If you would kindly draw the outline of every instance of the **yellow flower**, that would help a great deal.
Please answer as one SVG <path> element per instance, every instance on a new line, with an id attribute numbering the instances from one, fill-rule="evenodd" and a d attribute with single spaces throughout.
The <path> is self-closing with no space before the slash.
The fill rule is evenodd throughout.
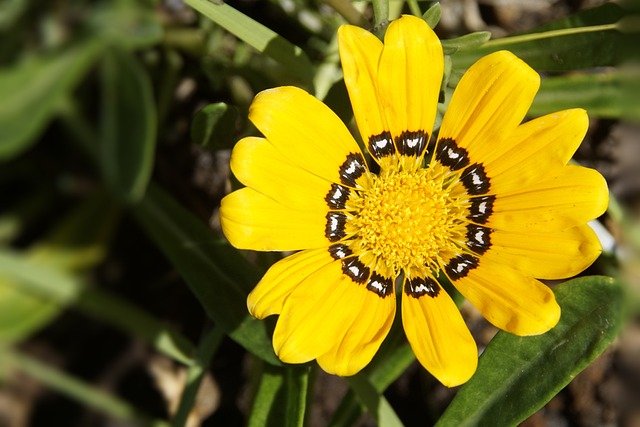
<path id="1" fill-rule="evenodd" d="M 435 120 L 444 62 L 442 48 L 436 35 L 423 20 L 405 15 L 390 24 L 383 43 L 364 29 L 346 25 L 339 29 L 340 56 L 356 122 L 370 158 L 369 162 L 343 123 L 327 106 L 299 88 L 281 87 L 259 93 L 252 104 L 249 117 L 266 138 L 250 137 L 238 141 L 231 156 L 231 169 L 245 187 L 223 198 L 220 212 L 223 232 L 236 248 L 266 251 L 300 251 L 275 263 L 248 297 L 248 309 L 257 318 L 280 314 L 272 340 L 276 354 L 286 363 L 303 363 L 315 359 L 326 372 L 352 376 L 368 364 L 390 329 L 396 310 L 396 282 L 401 299 L 402 322 L 409 342 L 420 363 L 441 382 L 449 387 L 466 382 L 477 367 L 477 347 L 454 302 L 436 279 L 441 272 L 494 326 L 518 335 L 540 334 L 555 326 L 561 314 L 551 289 L 535 279 L 558 279 L 573 276 L 588 267 L 598 256 L 602 247 L 586 222 L 605 212 L 609 194 L 603 177 L 594 170 L 567 164 L 586 133 L 588 122 L 585 110 L 566 110 L 521 123 L 539 87 L 539 74 L 506 50 L 486 56 L 471 67 L 458 84 L 444 116 L 433 153 L 426 153 Z"/>

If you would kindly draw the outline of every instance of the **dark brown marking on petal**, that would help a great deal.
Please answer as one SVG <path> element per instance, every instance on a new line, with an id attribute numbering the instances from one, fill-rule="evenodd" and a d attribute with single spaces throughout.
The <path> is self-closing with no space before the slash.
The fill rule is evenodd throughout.
<path id="1" fill-rule="evenodd" d="M 381 275 L 375 271 L 373 271 L 367 283 L 366 288 L 370 291 L 375 293 L 382 298 L 384 298 L 392 294 L 393 294 L 394 286 L 393 287 L 394 282 L 392 278 L 385 277 Z"/>
<path id="2" fill-rule="evenodd" d="M 437 281 L 430 277 L 415 277 L 410 279 L 405 277 L 404 292 L 409 296 L 416 298 L 420 298 L 424 295 L 427 295 L 433 298 L 437 297 L 440 292 L 441 288 Z"/>
<path id="3" fill-rule="evenodd" d="M 466 244 L 471 250 L 480 255 L 484 254 L 491 246 L 491 230 L 488 228 L 483 226 L 472 224 L 468 224 L 466 236 L 467 240 Z"/>
<path id="4" fill-rule="evenodd" d="M 426 132 L 421 130 L 416 131 L 404 131 L 395 139 L 397 151 L 400 155 L 418 157 L 422 156 L 428 142 L 428 136 Z"/>
<path id="5" fill-rule="evenodd" d="M 459 280 L 467 275 L 473 269 L 478 267 L 479 263 L 479 259 L 469 254 L 463 254 L 455 257 L 450 260 L 448 264 L 444 267 L 447 274 L 449 278 L 453 281 Z"/>
<path id="6" fill-rule="evenodd" d="M 370 269 L 366 266 L 355 256 L 342 259 L 342 270 L 344 274 L 351 278 L 354 282 L 358 284 L 362 284 L 366 282 L 370 275 Z"/>
<path id="7" fill-rule="evenodd" d="M 347 245 L 340 243 L 329 246 L 328 250 L 333 259 L 336 260 L 343 259 L 353 254 L 353 252 Z"/>
<path id="8" fill-rule="evenodd" d="M 455 171 L 463 168 L 470 164 L 468 150 L 458 146 L 454 140 L 450 138 L 444 138 L 439 140 L 437 146 L 435 155 L 437 160 L 442 164 L 450 168 L 450 170 Z"/>
<path id="9" fill-rule="evenodd" d="M 348 187 L 338 184 L 333 183 L 330 190 L 325 197 L 325 200 L 330 209 L 344 209 L 349 198 L 351 193 L 351 191 Z"/>
<path id="10" fill-rule="evenodd" d="M 460 179 L 470 195 L 479 195 L 486 194 L 490 188 L 490 180 L 486 173 L 483 165 L 479 163 L 474 163 L 466 168 L 463 172 Z"/>
<path id="11" fill-rule="evenodd" d="M 329 211 L 326 216 L 327 221 L 325 227 L 325 237 L 331 242 L 335 242 L 340 240 L 346 236 L 345 228 L 347 217 L 343 212 L 339 212 Z"/>
<path id="12" fill-rule="evenodd" d="M 366 172 L 366 163 L 361 153 L 349 153 L 346 159 L 339 169 L 340 179 L 343 184 L 350 187 L 356 187 L 356 181 Z"/>
<path id="13" fill-rule="evenodd" d="M 477 197 L 471 199 L 471 203 L 469 207 L 469 215 L 467 215 L 467 219 L 480 224 L 485 224 L 488 220 L 493 212 L 493 207 L 496 197 L 492 195 L 490 196 Z"/>
<path id="14" fill-rule="evenodd" d="M 389 131 L 385 131 L 380 134 L 371 136 L 369 139 L 367 147 L 370 154 L 378 160 L 386 156 L 391 155 L 395 153 L 395 149 L 391 135 Z"/>

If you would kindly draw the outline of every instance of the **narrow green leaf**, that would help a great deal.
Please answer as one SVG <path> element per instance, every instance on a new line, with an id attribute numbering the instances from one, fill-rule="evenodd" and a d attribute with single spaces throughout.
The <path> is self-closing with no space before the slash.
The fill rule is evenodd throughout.
<path id="1" fill-rule="evenodd" d="M 638 87 L 640 80 L 640 74 L 639 70 L 612 71 L 608 70 L 599 72 L 584 74 L 575 74 L 557 77 L 546 78 L 542 80 L 540 89 L 529 112 L 530 115 L 541 115 L 569 108 L 585 108 L 592 117 L 618 118 L 633 120 L 640 120 L 640 105 L 637 101 Z"/>
<path id="2" fill-rule="evenodd" d="M 442 12 L 442 10 L 439 2 L 437 2 L 432 5 L 429 8 L 422 16 L 423 19 L 432 29 L 436 27 L 440 20 Z"/>
<path id="3" fill-rule="evenodd" d="M 133 213 L 142 227 L 173 264 L 203 306 L 209 316 L 235 340 L 255 355 L 272 364 L 281 365 L 273 351 L 270 336 L 267 332 L 266 322 L 256 320 L 249 315 L 246 306 L 246 296 L 258 282 L 262 274 L 236 250 L 223 240 L 215 236 L 214 232 L 160 189 L 152 185 L 143 200 L 133 208 Z"/>
<path id="4" fill-rule="evenodd" d="M 130 303 L 95 287 L 87 286 L 84 282 L 68 273 L 38 262 L 29 260 L 18 253 L 6 250 L 0 250 L 0 269 L 7 281 L 1 283 L 5 286 L 13 286 L 13 290 L 32 303 L 32 312 L 17 313 L 33 323 L 32 317 L 42 317 L 43 307 L 56 313 L 68 306 L 72 306 L 88 315 L 102 320 L 126 332 L 139 337 L 161 352 L 176 360 L 186 364 L 192 364 L 193 345 L 185 338 L 167 327 L 159 321 Z M 24 321 L 19 317 L 13 319 L 15 323 Z M 3 320 L 7 317 L 2 309 L 0 313 Z M 8 323 L 7 328 L 15 327 L 14 324 Z"/>
<path id="5" fill-rule="evenodd" d="M 222 329 L 213 327 L 209 332 L 207 332 L 198 347 L 194 362 L 189 368 L 187 372 L 187 376 L 185 385 L 178 408 L 172 422 L 172 427 L 182 427 L 186 425 L 189 415 L 194 404 L 203 378 L 208 371 L 211 362 L 224 336 Z"/>
<path id="6" fill-rule="evenodd" d="M 517 425 L 544 405 L 564 387 L 615 339 L 623 321 L 624 299 L 622 285 L 607 277 L 585 277 L 566 282 L 553 290 L 562 309 L 562 316 L 557 326 L 545 334 L 531 337 L 518 337 L 505 332 L 499 332 L 486 349 L 480 359 L 478 369 L 470 381 L 463 386 L 439 421 L 436 426 L 478 426 Z"/>
<path id="7" fill-rule="evenodd" d="M 147 47 L 162 41 L 163 35 L 163 29 L 160 16 L 151 2 L 131 1 L 109 1 L 107 2 L 98 2 L 91 5 L 91 12 L 88 18 L 88 27 L 95 32 L 97 36 L 114 44 L 131 49 Z"/>
<path id="8" fill-rule="evenodd" d="M 157 121 L 150 78 L 134 57 L 129 53 L 118 47 L 108 49 L 102 63 L 102 89 L 101 154 L 100 159 L 105 179 L 112 191 L 122 199 L 129 202 L 136 202 L 143 197 L 151 175 L 154 158 Z"/>
<path id="9" fill-rule="evenodd" d="M 306 404 L 309 384 L 309 368 L 305 366 L 293 366 L 277 367 L 269 365 L 265 365 L 254 401 L 248 423 L 248 427 L 302 427 L 304 424 Z"/>
<path id="10" fill-rule="evenodd" d="M 116 419 L 122 420 L 129 424 L 145 427 L 170 427 L 166 421 L 156 420 L 147 415 L 140 412 L 133 406 L 113 396 L 61 371 L 54 369 L 23 353 L 19 353 L 9 348 L 0 348 L 0 364 L 5 368 L 12 368 L 32 377 L 49 387 L 83 404 L 94 408 Z"/>
<path id="11" fill-rule="evenodd" d="M 466 69 L 479 58 L 493 52 L 505 49 L 511 51 L 538 71 L 564 71 L 614 65 L 619 63 L 618 47 L 623 39 L 617 28 L 616 22 L 623 17 L 626 12 L 617 5 L 604 5 L 543 26 L 529 33 L 492 40 L 477 49 L 460 51 L 453 55 L 454 68 L 458 70 Z"/>
<path id="12" fill-rule="evenodd" d="M 312 64 L 302 49 L 294 45 L 270 29 L 250 18 L 222 1 L 218 2 L 206 0 L 185 0 L 186 3 L 257 50 L 269 56 L 280 64 L 293 75 L 301 79 L 303 83 L 308 84 L 312 82 L 314 71 Z"/>
<path id="13" fill-rule="evenodd" d="M 47 209 L 51 204 L 55 194 L 46 186 L 43 187 L 34 192 L 25 194 L 22 199 L 0 214 L 0 244 L 5 244 L 15 239 Z"/>
<path id="14" fill-rule="evenodd" d="M 29 269 L 41 266 L 55 269 L 70 275 L 75 275 L 90 269 L 103 260 L 105 252 L 105 247 L 111 235 L 117 216 L 117 212 L 107 199 L 97 196 L 83 203 L 57 224 L 49 236 L 44 238 L 25 251 L 20 257 L 23 261 L 23 269 Z M 27 285 L 16 274 L 10 274 L 11 269 L 0 269 L 0 342 L 11 342 L 20 340 L 34 332 L 46 324 L 63 309 L 59 301 L 26 292 Z M 45 287 L 52 287 L 44 277 L 43 282 Z"/>
<path id="15" fill-rule="evenodd" d="M 232 147 L 235 141 L 236 121 L 238 117 L 237 109 L 222 102 L 208 105 L 196 113 L 192 122 L 191 129 L 191 139 L 195 143 L 211 150 L 218 150 Z"/>
<path id="16" fill-rule="evenodd" d="M 380 427 L 399 427 L 403 425 L 393 409 L 382 393 L 377 390 L 365 376 L 361 375 L 357 375 L 348 378 L 349 383 L 356 396 L 366 407 L 368 411 L 374 418 Z"/>
<path id="17" fill-rule="evenodd" d="M 67 96 L 85 75 L 103 49 L 102 43 L 92 38 L 72 45 L 60 52 L 44 56 L 26 58 L 23 62 L 0 70 L 0 151 L 0 160 L 12 158 L 25 150 L 30 146 L 55 114 L 58 103 Z"/>
<path id="18" fill-rule="evenodd" d="M 0 4 L 0 31 L 4 31 L 10 28 L 27 9 L 29 5 L 27 0 L 6 0 Z"/>
<path id="19" fill-rule="evenodd" d="M 445 55 L 451 55 L 459 51 L 470 50 L 479 47 L 491 38 L 491 33 L 486 31 L 481 31 L 479 32 L 475 32 L 452 39 L 443 40 L 441 41 Z"/>

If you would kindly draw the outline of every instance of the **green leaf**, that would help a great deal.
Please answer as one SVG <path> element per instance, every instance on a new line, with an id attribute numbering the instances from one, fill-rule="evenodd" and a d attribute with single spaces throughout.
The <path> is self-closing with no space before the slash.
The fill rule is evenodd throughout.
<path id="1" fill-rule="evenodd" d="M 482 31 L 478 32 L 475 32 L 452 39 L 442 40 L 441 42 L 445 55 L 451 55 L 459 51 L 462 51 L 474 49 L 488 41 L 491 37 L 491 33 L 486 31 Z"/>
<path id="2" fill-rule="evenodd" d="M 477 372 L 460 390 L 437 424 L 437 426 L 478 426 L 517 425 L 544 405 L 564 387 L 595 358 L 604 351 L 615 338 L 623 322 L 624 298 L 621 284 L 607 277 L 586 277 L 569 281 L 555 288 L 554 292 L 562 310 L 562 316 L 557 326 L 545 334 L 531 337 L 520 337 L 501 331 L 493 339 L 480 358 Z"/>
<path id="3" fill-rule="evenodd" d="M 302 427 L 304 423 L 306 406 L 309 384 L 309 368 L 305 366 L 293 366 L 279 367 L 264 365 L 264 368 L 248 422 L 248 427 Z"/>
<path id="4" fill-rule="evenodd" d="M 637 101 L 638 87 L 640 80 L 640 72 L 630 69 L 628 70 L 602 71 L 593 73 L 581 74 L 573 74 L 565 76 L 546 78 L 542 80 L 540 89 L 529 112 L 530 115 L 541 115 L 569 108 L 585 108 L 591 117 L 621 118 L 631 120 L 640 120 L 640 105 Z"/>
<path id="5" fill-rule="evenodd" d="M 205 334 L 198 347 L 194 362 L 188 369 L 184 389 L 175 415 L 172 421 L 172 427 L 181 427 L 185 426 L 195 402 L 202 380 L 209 369 L 212 360 L 224 336 L 220 328 L 214 327 Z"/>
<path id="6" fill-rule="evenodd" d="M 533 32 L 489 41 L 477 49 L 461 51 L 453 55 L 454 68 L 458 70 L 466 69 L 481 57 L 493 52 L 505 49 L 511 51 L 538 71 L 566 71 L 618 64 L 620 59 L 617 53 L 623 39 L 617 28 L 616 22 L 624 16 L 625 12 L 618 5 L 608 4 L 543 26 Z"/>
<path id="7" fill-rule="evenodd" d="M 5 31 L 11 27 L 20 17 L 28 8 L 28 0 L 6 0 L 0 4 L 0 31 Z"/>
<path id="8" fill-rule="evenodd" d="M 380 393 L 366 377 L 362 375 L 357 375 L 348 378 L 349 383 L 356 396 L 366 407 L 368 411 L 376 420 L 379 427 L 401 427 L 403 425 L 393 409 L 382 393 Z"/>
<path id="9" fill-rule="evenodd" d="M 162 41 L 163 35 L 163 29 L 160 19 L 160 15 L 150 2 L 122 0 L 113 0 L 105 2 L 99 2 L 91 5 L 90 14 L 88 20 L 88 27 L 95 32 L 97 36 L 114 44 L 125 47 L 129 49 L 149 47 Z"/>
<path id="10" fill-rule="evenodd" d="M 222 102 L 208 105 L 196 113 L 191 126 L 191 138 L 193 142 L 206 148 L 213 150 L 231 148 L 235 142 L 236 122 L 238 115 L 237 109 Z"/>
<path id="11" fill-rule="evenodd" d="M 154 159 L 157 121 L 150 78 L 134 57 L 121 48 L 113 47 L 107 51 L 102 63 L 102 89 L 101 152 L 100 160 L 105 179 L 111 190 L 123 200 L 129 202 L 139 201 L 143 196 L 151 176 Z"/>
<path id="12" fill-rule="evenodd" d="M 429 8 L 422 16 L 423 19 L 432 29 L 436 27 L 440 20 L 442 12 L 441 7 L 439 2 L 437 2 L 432 5 Z"/>
<path id="13" fill-rule="evenodd" d="M 124 424 L 145 427 L 170 427 L 166 421 L 151 418 L 148 414 L 141 413 L 136 407 L 114 396 L 94 387 L 76 378 L 42 363 L 26 354 L 17 352 L 9 348 L 0 348 L 0 363 L 3 367 L 18 371 L 35 379 L 54 390 L 67 396 L 81 403 L 104 413 L 116 419 L 122 420 Z"/>
<path id="14" fill-rule="evenodd" d="M 12 263 L 0 269 L 0 342 L 14 342 L 28 336 L 46 324 L 61 311 L 64 305 L 57 299 L 29 292 L 30 284 L 21 279 L 20 270 L 36 270 L 40 265 L 44 268 L 52 268 L 70 275 L 76 275 L 83 272 L 101 262 L 105 253 L 105 246 L 112 232 L 117 214 L 112 205 L 104 198 L 96 197 L 87 201 L 61 221 L 49 236 L 29 248 L 24 255 L 20 255 L 20 263 Z M 43 287 L 50 288 L 56 286 L 43 274 Z M 60 289 L 51 289 L 54 293 Z"/>
<path id="15" fill-rule="evenodd" d="M 133 208 L 133 213 L 142 227 L 172 263 L 203 306 L 209 316 L 233 339 L 255 355 L 272 364 L 282 365 L 273 352 L 270 336 L 267 332 L 266 322 L 256 320 L 249 315 L 246 306 L 246 298 L 251 289 L 258 283 L 262 274 L 238 252 L 169 196 L 157 187 L 152 185 L 143 200 Z"/>
<path id="16" fill-rule="evenodd" d="M 74 88 L 88 71 L 103 49 L 103 45 L 99 41 L 91 39 L 73 44 L 64 50 L 53 54 L 27 58 L 21 62 L 10 67 L 0 69 L 0 140 L 0 160 L 12 158 L 27 149 L 36 139 L 55 114 L 58 105 Z"/>
<path id="17" fill-rule="evenodd" d="M 186 3 L 252 47 L 269 56 L 280 64 L 293 75 L 299 78 L 306 84 L 311 84 L 314 73 L 314 68 L 305 53 L 299 47 L 294 45 L 270 29 L 245 15 L 222 1 L 218 2 L 203 0 L 185 0 Z"/>
<path id="18" fill-rule="evenodd" d="M 130 334 L 140 337 L 159 351 L 180 362 L 187 364 L 192 364 L 191 354 L 194 346 L 181 335 L 169 329 L 159 321 L 130 303 L 95 287 L 88 286 L 82 281 L 67 272 L 27 259 L 19 253 L 0 249 L 0 268 L 7 279 L 5 283 L 13 286 L 15 291 L 26 298 L 30 297 L 34 304 L 33 312 L 18 313 L 19 317 L 13 319 L 15 323 L 25 322 L 24 318 L 33 323 L 33 318 L 42 317 L 43 307 L 53 309 L 56 314 L 65 307 L 72 306 L 88 315 L 102 320 Z M 5 320 L 4 308 L 0 312 Z M 15 327 L 15 324 L 9 323 L 7 327 Z"/>

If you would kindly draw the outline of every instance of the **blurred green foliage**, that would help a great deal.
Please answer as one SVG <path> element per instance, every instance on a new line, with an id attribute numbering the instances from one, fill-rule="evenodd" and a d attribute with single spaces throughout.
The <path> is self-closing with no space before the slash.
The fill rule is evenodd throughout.
<path id="1" fill-rule="evenodd" d="M 250 385 L 254 393 L 249 425 L 302 425 L 308 416 L 313 374 L 311 366 L 285 367 L 276 359 L 270 344 L 271 323 L 254 320 L 246 313 L 246 296 L 275 257 L 240 254 L 206 223 L 228 184 L 225 167 L 212 161 L 224 155 L 238 137 L 256 133 L 245 117 L 253 96 L 264 88 L 288 84 L 300 85 L 320 97 L 346 121 L 352 119 L 337 56 L 336 30 L 346 20 L 379 24 L 416 8 L 435 27 L 442 11 L 430 2 L 387 2 L 357 3 L 330 1 L 345 17 L 313 1 L 295 0 L 286 9 L 277 2 L 246 2 L 126 0 L 40 2 L 33 0 L 5 0 L 0 6 L 0 326 L 0 356 L 11 368 L 28 373 L 51 387 L 113 417 L 151 425 L 166 425 L 113 396 L 98 393 L 94 386 L 22 355 L 24 345 L 68 308 L 146 342 L 151 349 L 189 368 L 183 399 L 173 424 L 183 426 L 203 377 L 223 337 L 230 337 L 252 356 L 257 372 Z M 640 104 L 629 101 L 628 86 L 637 87 L 637 68 L 621 66 L 633 60 L 627 47 L 639 41 L 630 21 L 638 17 L 616 4 L 607 4 L 519 35 L 488 41 L 489 33 L 481 32 L 443 41 L 450 68 L 443 91 L 449 94 L 466 68 L 482 55 L 500 49 L 510 49 L 546 75 L 530 113 L 537 115 L 570 107 L 585 107 L 592 117 L 640 120 Z M 478 424 L 481 419 L 519 421 L 538 409 L 613 340 L 621 324 L 621 284 L 604 278 L 590 278 L 558 288 L 558 299 L 568 302 L 561 324 L 555 331 L 519 345 L 503 332 L 486 351 L 475 379 L 463 388 L 442 421 L 443 425 Z M 179 286 L 187 285 L 214 326 L 196 343 L 147 309 L 104 285 L 100 271 L 108 258 L 136 257 L 136 253 L 115 253 L 113 242 L 126 227 L 140 229 L 177 272 Z M 350 381 L 351 389 L 335 414 L 331 426 L 349 426 L 367 409 L 381 426 L 398 424 L 399 418 L 381 393 L 415 360 L 399 328 L 395 327 L 371 366 Z M 554 374 L 536 390 L 538 398 L 513 407 L 509 414 L 499 414 L 481 402 L 505 398 L 513 389 L 488 387 L 499 371 L 503 378 L 513 378 L 512 387 L 542 369 Z M 572 346 L 559 359 L 527 359 L 534 351 L 550 351 L 570 333 Z M 522 364 L 495 363 L 507 350 L 529 361 L 521 374 Z M 203 179 L 194 177 L 199 161 L 207 160 Z M 590 309 L 598 312 L 600 323 L 583 321 Z M 154 293 L 169 292 L 159 285 Z"/>

